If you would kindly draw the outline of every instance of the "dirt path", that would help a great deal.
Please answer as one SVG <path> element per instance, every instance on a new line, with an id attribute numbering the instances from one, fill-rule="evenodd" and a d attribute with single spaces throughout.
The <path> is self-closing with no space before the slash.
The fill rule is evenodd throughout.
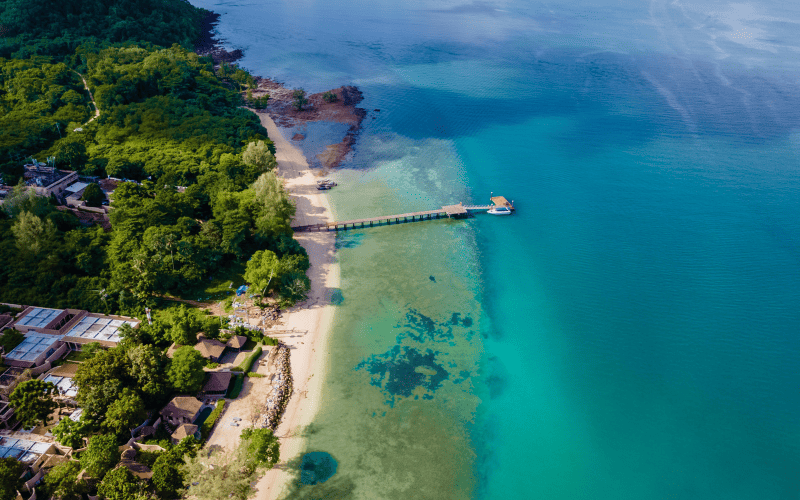
<path id="1" fill-rule="evenodd" d="M 89 88 L 87 83 L 83 75 L 73 70 L 81 79 L 83 82 L 85 89 L 89 95 L 90 98 L 94 106 L 95 110 L 94 116 L 81 126 L 86 126 L 100 116 L 100 111 L 98 107 L 91 91 Z"/>

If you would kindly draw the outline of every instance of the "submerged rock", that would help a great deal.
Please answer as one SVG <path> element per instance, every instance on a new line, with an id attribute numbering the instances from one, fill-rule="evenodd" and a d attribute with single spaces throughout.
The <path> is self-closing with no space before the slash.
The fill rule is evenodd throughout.
<path id="1" fill-rule="evenodd" d="M 323 452 L 310 452 L 303 455 L 301 464 L 300 481 L 301 485 L 313 485 L 327 481 L 336 473 L 338 465 L 337 461 L 329 453 Z"/>

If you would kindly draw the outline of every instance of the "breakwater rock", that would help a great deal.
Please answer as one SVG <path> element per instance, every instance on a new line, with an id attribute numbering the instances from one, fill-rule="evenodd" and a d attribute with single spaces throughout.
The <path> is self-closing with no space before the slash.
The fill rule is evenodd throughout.
<path id="1" fill-rule="evenodd" d="M 280 343 L 273 352 L 270 357 L 270 362 L 275 367 L 275 371 L 271 376 L 271 389 L 267 397 L 260 419 L 262 428 L 269 428 L 275 431 L 279 424 L 293 390 L 293 381 L 291 371 L 290 350 L 285 344 Z"/>

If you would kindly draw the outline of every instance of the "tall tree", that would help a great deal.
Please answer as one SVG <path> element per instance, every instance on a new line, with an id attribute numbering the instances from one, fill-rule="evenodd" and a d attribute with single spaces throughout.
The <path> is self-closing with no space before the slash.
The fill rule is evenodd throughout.
<path id="1" fill-rule="evenodd" d="M 66 417 L 61 419 L 55 427 L 51 431 L 59 443 L 74 449 L 82 448 L 84 443 L 83 438 L 90 434 L 89 424 L 81 418 L 78 422 Z"/>
<path id="2" fill-rule="evenodd" d="M 24 464 L 11 457 L 0 458 L 0 500 L 15 500 L 17 497 L 17 491 L 21 488 L 22 484 L 21 477 L 26 468 Z"/>
<path id="3" fill-rule="evenodd" d="M 146 414 L 145 405 L 140 396 L 133 390 L 129 388 L 125 388 L 120 395 L 120 397 L 109 406 L 105 416 L 104 427 L 118 435 L 135 427 L 141 424 Z"/>
<path id="4" fill-rule="evenodd" d="M 191 346 L 183 346 L 175 351 L 168 369 L 168 378 L 175 390 L 180 393 L 195 394 L 201 389 L 205 376 L 203 368 L 205 364 L 205 359 Z"/>
<path id="5" fill-rule="evenodd" d="M 156 460 L 152 468 L 153 474 L 152 479 L 153 485 L 161 498 L 168 499 L 176 498 L 183 487 L 184 475 L 183 471 L 184 461 L 183 454 L 174 449 L 160 454 Z"/>
<path id="6" fill-rule="evenodd" d="M 258 168 L 260 172 L 263 172 L 274 169 L 276 165 L 276 160 L 267 143 L 262 140 L 254 142 L 250 142 L 242 154 L 242 159 L 244 163 Z"/>
<path id="7" fill-rule="evenodd" d="M 56 388 L 54 384 L 40 380 L 29 380 L 19 385 L 12 393 L 9 398 L 9 403 L 15 410 L 16 417 L 22 424 L 26 428 L 31 428 L 39 423 L 46 424 L 50 415 L 58 406 L 53 397 L 56 392 Z"/>
<path id="8" fill-rule="evenodd" d="M 244 279 L 260 292 L 264 295 L 270 289 L 275 288 L 280 282 L 280 277 L 278 274 L 280 271 L 280 262 L 275 253 L 269 250 L 261 250 L 254 253 L 250 260 L 247 263 L 244 275 Z"/>
<path id="9" fill-rule="evenodd" d="M 121 466 L 108 472 L 98 486 L 98 492 L 99 496 L 107 500 L 135 500 L 142 489 L 141 485 L 137 478 L 132 474 L 128 468 Z"/>
<path id="10" fill-rule="evenodd" d="M 188 308 L 184 305 L 182 305 L 171 312 L 170 317 L 173 326 L 170 331 L 170 336 L 173 342 L 179 345 L 194 345 L 197 341 L 197 334 L 202 326 L 202 323 L 195 311 Z"/>
<path id="11" fill-rule="evenodd" d="M 108 471 L 112 469 L 119 461 L 120 457 L 119 449 L 114 435 L 106 434 L 107 435 L 100 434 L 90 437 L 87 449 L 80 454 L 80 466 L 85 469 L 90 476 L 101 481 Z"/>
<path id="12" fill-rule="evenodd" d="M 102 418 L 111 404 L 118 398 L 124 386 L 133 386 L 133 380 L 129 377 L 130 362 L 124 351 L 118 347 L 98 352 L 94 357 L 83 362 L 72 379 L 78 388 L 77 400 L 92 418 Z"/>
<path id="13" fill-rule="evenodd" d="M 56 228 L 53 222 L 49 219 L 43 219 L 29 212 L 25 211 L 20 213 L 15 223 L 12 227 L 12 231 L 16 239 L 17 248 L 22 252 L 38 255 L 44 249 L 52 244 L 56 235 Z"/>
<path id="14" fill-rule="evenodd" d="M 301 89 L 296 89 L 293 93 L 293 106 L 300 112 L 308 101 L 305 90 Z"/>
<path id="15" fill-rule="evenodd" d="M 277 438 L 273 433 L 271 429 L 265 428 L 247 428 L 242 431 L 240 447 L 242 448 L 242 454 L 248 466 L 254 469 L 261 467 L 270 469 L 280 460 L 280 446 Z"/>
<path id="16" fill-rule="evenodd" d="M 78 480 L 78 475 L 81 469 L 81 467 L 77 461 L 69 461 L 56 466 L 44 477 L 44 484 L 46 492 L 51 498 L 57 498 L 61 500 L 79 500 L 88 489 L 86 483 Z"/>
<path id="17" fill-rule="evenodd" d="M 282 179 L 272 171 L 262 173 L 251 186 L 254 194 L 256 217 L 255 224 L 256 228 L 255 233 L 262 238 L 275 238 L 281 235 L 292 235 L 291 222 L 296 212 L 294 203 L 283 188 Z"/>
<path id="18" fill-rule="evenodd" d="M 127 354 L 131 364 L 130 374 L 137 380 L 137 387 L 147 396 L 154 398 L 158 398 L 166 393 L 168 389 L 168 384 L 166 378 L 166 369 L 167 360 L 160 350 L 152 345 L 140 345 L 128 350 Z"/>
<path id="19" fill-rule="evenodd" d="M 97 183 L 90 183 L 85 189 L 82 196 L 82 200 L 86 200 L 86 205 L 92 207 L 100 207 L 102 202 L 106 199 L 105 195 Z"/>

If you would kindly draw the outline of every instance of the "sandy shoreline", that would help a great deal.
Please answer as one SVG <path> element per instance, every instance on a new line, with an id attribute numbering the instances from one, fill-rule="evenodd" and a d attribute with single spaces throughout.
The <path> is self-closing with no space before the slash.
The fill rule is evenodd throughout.
<path id="1" fill-rule="evenodd" d="M 301 430 L 311 423 L 318 409 L 326 366 L 326 347 L 333 319 L 333 307 L 331 303 L 331 289 L 339 287 L 339 270 L 334 261 L 334 233 L 299 233 L 295 237 L 308 253 L 311 265 L 308 273 L 311 280 L 311 289 L 306 302 L 283 313 L 281 330 L 291 330 L 296 333 L 275 335 L 291 349 L 291 366 L 294 385 L 294 390 L 276 434 L 280 438 L 281 446 L 280 450 L 281 462 L 277 467 L 267 472 L 258 482 L 256 498 L 260 500 L 276 499 L 291 476 L 280 467 L 303 451 L 304 441 Z M 316 179 L 301 151 L 282 135 L 281 131 L 266 113 L 257 113 L 270 138 L 276 145 L 277 172 L 285 181 L 285 187 L 297 204 L 297 211 L 293 225 L 309 225 L 333 220 L 327 196 L 316 188 Z"/>

